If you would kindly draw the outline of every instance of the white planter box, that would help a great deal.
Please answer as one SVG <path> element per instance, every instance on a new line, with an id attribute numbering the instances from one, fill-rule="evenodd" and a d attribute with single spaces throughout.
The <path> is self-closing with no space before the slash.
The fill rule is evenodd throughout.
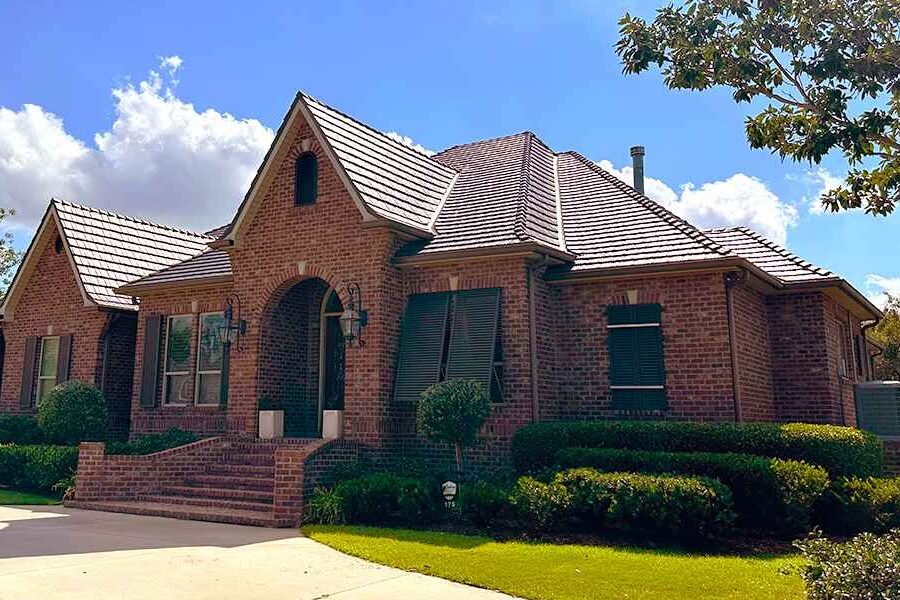
<path id="1" fill-rule="evenodd" d="M 259 439 L 266 439 L 282 438 L 284 434 L 284 411 L 280 410 L 261 410 L 259 413 Z"/>
<path id="2" fill-rule="evenodd" d="M 323 410 L 322 439 L 334 439 L 342 437 L 343 423 L 343 410 Z"/>

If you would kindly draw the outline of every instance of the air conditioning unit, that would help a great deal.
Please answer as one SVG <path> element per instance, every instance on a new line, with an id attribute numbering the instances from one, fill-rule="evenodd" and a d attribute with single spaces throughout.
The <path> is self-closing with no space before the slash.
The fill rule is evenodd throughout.
<path id="1" fill-rule="evenodd" d="M 855 399 L 857 419 L 859 428 L 883 437 L 900 438 L 900 382 L 893 381 L 859 383 L 855 385 Z"/>

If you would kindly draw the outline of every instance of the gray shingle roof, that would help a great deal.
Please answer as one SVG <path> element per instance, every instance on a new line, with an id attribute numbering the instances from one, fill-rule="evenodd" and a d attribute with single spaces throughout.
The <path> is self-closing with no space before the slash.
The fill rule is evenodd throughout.
<path id="1" fill-rule="evenodd" d="M 817 281 L 837 278 L 832 272 L 807 262 L 784 248 L 770 241 L 759 234 L 745 227 L 733 227 L 705 230 L 705 234 L 735 254 L 749 261 L 765 272 L 777 278 L 786 284 L 802 282 Z"/>
<path id="2" fill-rule="evenodd" d="M 125 287 L 126 290 L 136 292 L 141 288 L 189 281 L 199 283 L 206 281 L 225 279 L 231 277 L 232 273 L 230 257 L 226 251 L 208 249 L 198 255 L 163 269 L 132 282 Z"/>
<path id="3" fill-rule="evenodd" d="M 352 183 L 368 206 L 380 216 L 427 231 L 456 173 L 452 169 L 432 160 L 425 154 L 395 140 L 355 120 L 303 93 L 303 98 Z"/>
<path id="4" fill-rule="evenodd" d="M 165 226 L 97 209 L 53 199 L 52 206 L 56 213 L 79 277 L 86 293 L 93 301 L 102 306 L 133 310 L 137 308 L 130 297 L 117 294 L 113 291 L 126 283 L 194 256 L 207 249 L 206 244 L 213 238 L 192 232 Z"/>
<path id="5" fill-rule="evenodd" d="M 427 244 L 411 246 L 407 251 L 423 254 L 471 248 L 532 242 L 560 250 L 561 239 L 557 217 L 553 152 L 530 131 L 519 134 L 453 147 L 435 155 L 432 159 L 457 171 L 459 175 L 435 223 L 435 238 Z"/>

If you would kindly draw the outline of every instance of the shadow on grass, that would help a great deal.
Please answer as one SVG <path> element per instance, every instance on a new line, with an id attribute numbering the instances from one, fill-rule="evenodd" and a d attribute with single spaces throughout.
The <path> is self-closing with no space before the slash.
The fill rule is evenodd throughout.
<path id="1" fill-rule="evenodd" d="M 460 550 L 469 550 L 497 541 L 488 537 L 461 534 L 435 530 L 402 529 L 352 525 L 344 526 L 318 525 L 311 525 L 302 527 L 302 532 L 309 536 L 316 533 L 332 534 L 346 534 L 375 539 L 388 539 L 400 542 L 408 542 Z"/>

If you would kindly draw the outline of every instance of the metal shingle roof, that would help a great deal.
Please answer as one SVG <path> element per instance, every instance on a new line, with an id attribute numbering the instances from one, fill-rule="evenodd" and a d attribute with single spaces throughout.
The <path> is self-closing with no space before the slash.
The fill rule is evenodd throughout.
<path id="1" fill-rule="evenodd" d="M 303 98 L 350 180 L 368 206 L 380 216 L 424 230 L 428 229 L 456 173 L 453 169 L 433 160 L 425 154 L 397 141 L 374 129 L 303 93 Z"/>
<path id="2" fill-rule="evenodd" d="M 113 308 L 137 310 L 131 297 L 116 294 L 114 290 L 124 284 L 194 256 L 206 249 L 211 237 L 180 229 L 165 226 L 97 209 L 53 199 L 51 207 L 55 210 L 65 240 L 86 293 L 97 304 Z"/>
<path id="3" fill-rule="evenodd" d="M 145 287 L 185 282 L 185 281 L 198 282 L 230 278 L 232 273 L 230 257 L 226 251 L 206 249 L 203 253 L 132 282 L 125 287 L 130 291 Z"/>
<path id="4" fill-rule="evenodd" d="M 808 262 L 746 227 L 732 227 L 706 230 L 705 234 L 736 254 L 752 263 L 765 272 L 787 284 L 799 282 L 817 281 L 836 278 L 836 274 Z"/>

